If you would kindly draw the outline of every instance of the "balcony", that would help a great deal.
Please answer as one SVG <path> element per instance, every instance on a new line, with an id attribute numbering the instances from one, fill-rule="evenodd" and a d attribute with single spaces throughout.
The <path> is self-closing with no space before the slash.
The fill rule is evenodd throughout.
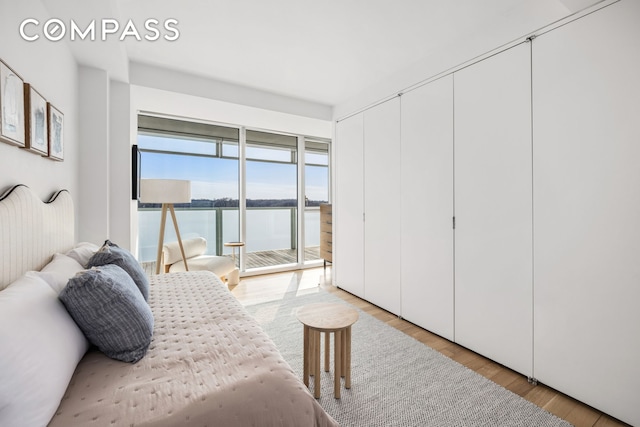
<path id="1" fill-rule="evenodd" d="M 297 263 L 297 207 L 262 208 L 252 207 L 246 210 L 245 270 L 288 264 Z M 199 236 L 204 237 L 208 242 L 207 255 L 231 255 L 232 249 L 224 246 L 224 242 L 239 240 L 239 209 L 235 207 L 180 208 L 176 206 L 176 214 L 181 235 L 183 239 Z M 139 241 L 138 259 L 144 263 L 156 260 L 158 233 L 160 225 L 160 208 L 139 208 L 138 213 Z M 319 207 L 305 207 L 305 242 L 304 261 L 319 260 L 320 224 L 320 214 Z M 177 240 L 173 227 L 166 226 L 165 243 Z"/>

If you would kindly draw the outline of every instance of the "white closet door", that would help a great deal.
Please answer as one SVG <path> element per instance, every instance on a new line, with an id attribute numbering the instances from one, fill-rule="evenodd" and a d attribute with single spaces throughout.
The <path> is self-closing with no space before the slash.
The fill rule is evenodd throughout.
<path id="1" fill-rule="evenodd" d="M 333 147 L 335 151 L 335 161 L 333 166 L 335 170 L 335 190 L 333 206 L 333 242 L 334 248 L 332 269 L 335 284 L 339 287 L 360 297 L 364 297 L 364 226 L 363 219 L 364 205 L 363 128 L 363 114 L 358 114 L 336 123 L 336 135 Z"/>
<path id="2" fill-rule="evenodd" d="M 402 251 L 401 278 L 402 317 L 448 339 L 453 340 L 454 303 L 453 273 L 453 76 L 451 75 L 404 94 L 401 98 L 402 115 L 401 120 L 401 219 L 400 223 Z"/>
<path id="3" fill-rule="evenodd" d="M 515 370 L 528 376 L 532 374 L 532 179 L 530 44 L 522 44 L 462 70 L 454 74 L 455 100 L 455 215 L 456 219 L 455 240 L 455 341 Z"/>
<path id="4" fill-rule="evenodd" d="M 535 376 L 541 381 L 633 425 L 640 425 L 640 49 L 640 1 L 622 1 L 537 38 L 533 43 L 534 115 L 535 345 Z"/>
<path id="5" fill-rule="evenodd" d="M 364 112 L 364 127 L 365 227 L 365 299 L 395 314 L 400 314 L 400 262 L 401 258 L 400 217 L 400 98 L 394 98 Z"/>

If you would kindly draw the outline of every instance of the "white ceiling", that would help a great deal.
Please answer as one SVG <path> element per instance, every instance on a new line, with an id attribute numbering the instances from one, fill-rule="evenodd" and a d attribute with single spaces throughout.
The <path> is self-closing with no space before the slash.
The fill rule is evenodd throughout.
<path id="1" fill-rule="evenodd" d="M 483 39 L 491 49 L 537 29 L 599 1 L 593 0 L 184 0 L 179 2 L 174 0 L 42 0 L 51 15 L 67 21 L 73 19 L 80 25 L 94 19 L 115 18 L 124 25 L 130 18 L 143 33 L 145 19 L 177 19 L 180 36 L 177 41 L 137 41 L 131 37 L 121 43 L 115 36 L 106 42 L 68 41 L 79 63 L 106 69 L 118 80 L 127 80 L 129 62 L 149 64 L 330 106 L 338 104 L 382 80 L 418 63 L 441 56 L 443 51 Z"/>

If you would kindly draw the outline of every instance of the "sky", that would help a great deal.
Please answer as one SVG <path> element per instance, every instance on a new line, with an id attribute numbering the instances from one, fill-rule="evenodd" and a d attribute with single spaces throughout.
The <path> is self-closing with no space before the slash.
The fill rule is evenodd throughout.
<path id="1" fill-rule="evenodd" d="M 182 154 L 169 154 L 149 152 L 142 152 L 141 178 L 172 179 L 183 179 L 192 181 L 192 199 L 212 199 L 225 198 L 238 199 L 238 159 L 207 157 Z M 292 164 L 254 161 L 248 160 L 246 168 L 247 199 L 295 199 L 297 194 L 296 165 Z M 328 200 L 328 172 L 326 167 L 306 166 L 306 196 L 311 200 Z M 169 148 L 178 142 L 184 148 L 185 141 L 143 135 L 139 135 L 138 142 L 140 148 Z M 195 150 L 199 148 L 187 143 Z"/>

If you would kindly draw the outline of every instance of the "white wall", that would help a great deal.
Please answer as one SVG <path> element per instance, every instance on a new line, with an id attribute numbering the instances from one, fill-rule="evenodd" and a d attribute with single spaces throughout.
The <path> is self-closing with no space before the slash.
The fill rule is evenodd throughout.
<path id="1" fill-rule="evenodd" d="M 134 62 L 130 64 L 130 84 L 137 85 L 180 93 L 263 109 L 283 113 L 291 114 L 325 120 L 330 120 L 332 116 L 332 107 L 330 106 L 287 96 L 272 93 L 261 90 L 210 79 L 199 76 L 178 71 L 170 70 Z"/>
<path id="2" fill-rule="evenodd" d="M 77 221 L 79 230 L 78 237 L 79 241 L 89 241 L 97 244 L 109 237 L 109 149 L 109 130 L 108 123 L 109 101 L 108 97 L 109 79 L 106 71 L 88 67 L 80 67 L 79 74 L 80 136 L 82 142 L 79 148 L 80 158 L 79 170 L 80 180 L 79 184 L 80 202 L 79 211 L 80 215 Z"/>
<path id="3" fill-rule="evenodd" d="M 0 0 L 0 58 L 16 71 L 25 81 L 29 83 L 64 114 L 65 121 L 64 136 L 64 162 L 56 162 L 4 143 L 0 143 L 0 192 L 15 184 L 22 183 L 30 187 L 44 199 L 48 199 L 53 192 L 62 188 L 68 189 L 76 201 L 76 214 L 78 211 L 78 165 L 79 161 L 78 116 L 78 90 L 77 86 L 78 70 L 76 63 L 65 43 L 54 43 L 47 40 L 40 40 L 33 42 L 24 41 L 19 34 L 18 27 L 25 18 L 47 19 L 49 15 L 39 0 Z"/>
<path id="4" fill-rule="evenodd" d="M 131 142 L 135 135 L 131 133 L 130 109 L 130 85 L 125 83 L 110 81 L 109 140 L 109 173 L 110 177 L 109 206 L 109 238 L 121 246 L 129 249 L 135 246 L 137 232 L 132 232 L 132 218 L 137 218 L 133 214 L 138 207 L 131 199 Z"/>
<path id="5" fill-rule="evenodd" d="M 152 112 L 197 119 L 264 129 L 316 137 L 331 138 L 332 124 L 329 120 L 306 117 L 298 115 L 233 103 L 181 93 L 147 87 L 132 85 L 131 90 L 132 127 L 137 125 L 136 113 L 140 111 Z"/>

